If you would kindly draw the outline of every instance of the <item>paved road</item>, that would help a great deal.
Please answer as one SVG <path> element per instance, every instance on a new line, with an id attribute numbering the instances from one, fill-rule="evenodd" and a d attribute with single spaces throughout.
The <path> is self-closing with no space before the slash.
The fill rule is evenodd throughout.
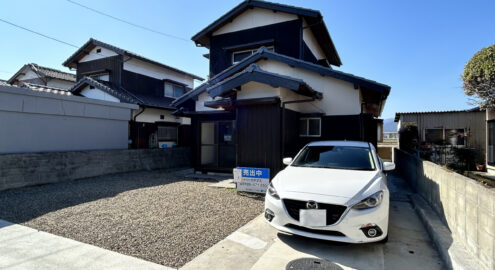
<path id="1" fill-rule="evenodd" d="M 389 175 L 389 186 L 392 194 L 391 199 L 389 240 L 388 244 L 346 244 L 308 239 L 278 232 L 265 223 L 262 216 L 260 216 L 199 256 L 189 263 L 185 265 L 183 269 L 285 269 L 286 265 L 292 260 L 305 257 L 318 257 L 337 264 L 343 269 L 443 269 L 443 265 L 424 228 L 411 205 L 407 195 L 411 192 L 406 183 L 400 178 L 394 175 Z"/>

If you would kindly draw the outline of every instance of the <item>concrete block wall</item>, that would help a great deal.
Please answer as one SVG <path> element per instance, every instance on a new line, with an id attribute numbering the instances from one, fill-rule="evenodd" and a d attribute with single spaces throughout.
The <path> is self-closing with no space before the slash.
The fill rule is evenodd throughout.
<path id="1" fill-rule="evenodd" d="M 438 214 L 451 231 L 453 239 L 463 244 L 468 252 L 474 256 L 485 269 L 495 269 L 495 253 L 494 249 L 495 237 L 495 189 L 486 187 L 471 178 L 449 171 L 438 165 L 428 161 L 424 161 L 399 149 L 395 149 L 395 162 L 400 173 L 410 184 L 416 192 L 422 196 Z"/>
<path id="2" fill-rule="evenodd" d="M 190 166 L 190 149 L 186 147 L 176 147 L 178 148 L 157 149 L 115 150 L 93 151 L 63 152 L 53 152 L 26 154 L 10 154 L 0 155 L 0 191 L 3 190 L 28 186 L 74 180 L 79 179 L 109 174 L 146 170 L 186 167 Z"/>
<path id="3" fill-rule="evenodd" d="M 128 149 L 128 122 L 131 118 L 131 111 L 138 109 L 138 105 L 115 102 L 104 101 L 88 98 L 36 91 L 23 88 L 8 86 L 0 86 L 0 154 L 66 151 L 100 150 L 107 149 Z"/>

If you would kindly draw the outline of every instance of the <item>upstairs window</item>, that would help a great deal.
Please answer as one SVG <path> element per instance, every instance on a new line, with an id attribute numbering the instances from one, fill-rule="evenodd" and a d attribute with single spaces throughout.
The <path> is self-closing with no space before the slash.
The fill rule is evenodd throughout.
<path id="1" fill-rule="evenodd" d="M 259 48 L 254 48 L 256 49 L 252 49 L 246 50 L 236 51 L 232 53 L 232 62 L 233 64 L 237 64 L 239 62 L 255 53 L 256 53 Z M 267 49 L 271 51 L 274 51 L 274 46 L 268 46 Z"/>
<path id="2" fill-rule="evenodd" d="M 181 96 L 185 93 L 185 87 L 181 85 L 166 82 L 164 88 L 164 96 L 166 97 L 177 98 Z"/>
<path id="3" fill-rule="evenodd" d="M 302 137 L 320 137 L 321 135 L 321 118 L 302 118 L 299 120 L 299 124 L 300 128 L 299 129 L 301 138 Z"/>

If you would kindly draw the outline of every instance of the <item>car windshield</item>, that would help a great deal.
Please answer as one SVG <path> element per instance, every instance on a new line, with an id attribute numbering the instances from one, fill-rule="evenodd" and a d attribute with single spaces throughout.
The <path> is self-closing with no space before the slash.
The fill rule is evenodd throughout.
<path id="1" fill-rule="evenodd" d="M 303 150 L 296 158 L 291 165 L 298 167 L 307 167 L 328 168 L 337 169 L 360 170 L 375 170 L 375 165 L 370 148 L 343 146 L 306 146 Z"/>

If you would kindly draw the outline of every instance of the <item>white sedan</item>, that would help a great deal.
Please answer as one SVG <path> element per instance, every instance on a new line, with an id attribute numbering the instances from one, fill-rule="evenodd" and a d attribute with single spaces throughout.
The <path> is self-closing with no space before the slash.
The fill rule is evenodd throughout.
<path id="1" fill-rule="evenodd" d="M 278 230 L 307 237 L 328 240 L 354 243 L 377 242 L 386 242 L 388 238 L 389 204 L 389 191 L 387 187 L 386 172 L 395 169 L 394 163 L 384 162 L 379 158 L 373 145 L 365 142 L 343 141 L 322 141 L 308 144 L 299 152 L 295 158 L 284 158 L 283 163 L 289 165 L 276 175 L 268 187 L 265 202 L 265 220 Z"/>

